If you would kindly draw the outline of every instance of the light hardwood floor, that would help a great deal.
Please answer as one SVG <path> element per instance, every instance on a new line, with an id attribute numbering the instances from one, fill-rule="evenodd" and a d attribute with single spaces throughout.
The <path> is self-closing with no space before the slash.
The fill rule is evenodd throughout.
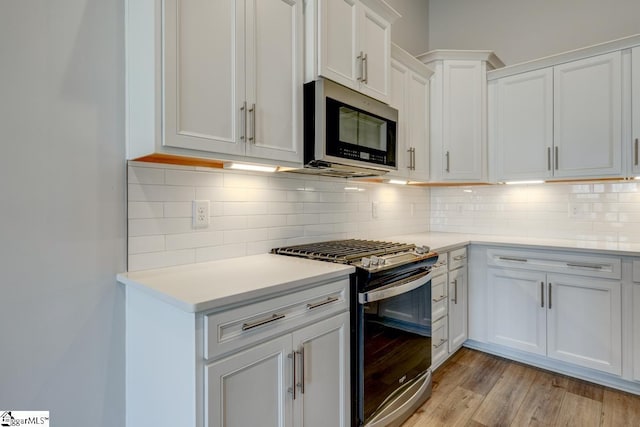
<path id="1" fill-rule="evenodd" d="M 475 427 L 486 426 L 574 426 L 579 427 L 602 426 L 611 427 L 640 426 L 640 397 L 583 381 L 539 369 L 473 350 L 462 348 L 434 373 L 432 397 L 404 423 L 402 427 L 463 426 Z"/>

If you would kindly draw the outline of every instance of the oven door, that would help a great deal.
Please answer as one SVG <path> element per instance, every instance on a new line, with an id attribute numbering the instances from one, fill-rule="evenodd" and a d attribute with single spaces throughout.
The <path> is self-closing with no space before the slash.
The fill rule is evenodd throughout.
<path id="1" fill-rule="evenodd" d="M 361 330 L 359 336 L 360 381 L 359 413 L 364 426 L 386 426 L 399 425 L 428 398 L 431 392 L 431 273 L 424 271 L 418 273 L 370 291 L 358 294 L 359 325 Z"/>

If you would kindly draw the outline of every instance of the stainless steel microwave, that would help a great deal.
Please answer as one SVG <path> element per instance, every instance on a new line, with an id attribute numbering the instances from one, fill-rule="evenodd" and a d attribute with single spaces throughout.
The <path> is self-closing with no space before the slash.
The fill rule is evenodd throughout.
<path id="1" fill-rule="evenodd" d="M 335 176 L 353 177 L 376 176 L 397 170 L 397 131 L 398 111 L 390 106 L 326 79 L 320 79 L 304 84 L 304 154 L 305 172 Z"/>

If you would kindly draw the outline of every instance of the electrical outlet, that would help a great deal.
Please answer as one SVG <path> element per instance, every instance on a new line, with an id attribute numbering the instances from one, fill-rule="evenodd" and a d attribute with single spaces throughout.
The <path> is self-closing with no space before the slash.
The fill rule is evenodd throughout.
<path id="1" fill-rule="evenodd" d="M 205 228 L 209 226 L 210 206 L 210 200 L 193 200 L 193 228 Z"/>

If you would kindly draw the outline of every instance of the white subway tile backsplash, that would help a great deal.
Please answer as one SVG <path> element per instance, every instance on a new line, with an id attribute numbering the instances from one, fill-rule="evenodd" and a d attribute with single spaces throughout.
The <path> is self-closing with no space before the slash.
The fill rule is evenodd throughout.
<path id="1" fill-rule="evenodd" d="M 159 252 L 165 250 L 165 235 L 154 235 L 152 236 L 144 236 L 130 237 L 128 242 L 130 254 L 135 254 L 151 252 Z"/>
<path id="2" fill-rule="evenodd" d="M 166 247 L 167 250 L 173 250 L 204 247 L 221 245 L 223 242 L 223 231 L 202 231 L 200 232 L 196 232 L 173 234 L 168 235 L 165 237 Z"/>
<path id="3" fill-rule="evenodd" d="M 132 183 L 143 184 L 164 184 L 165 174 L 165 169 L 154 168 L 144 167 L 138 167 L 130 166 L 128 169 L 128 182 L 134 184 Z"/>
<path id="4" fill-rule="evenodd" d="M 162 235 L 188 232 L 192 230 L 192 222 L 191 218 L 159 218 L 155 219 L 129 219 L 129 236 L 158 235 Z"/>
<path id="5" fill-rule="evenodd" d="M 162 202 L 128 202 L 128 216 L 130 219 L 153 218 L 160 218 L 164 216 L 164 207 Z"/>
<path id="6" fill-rule="evenodd" d="M 164 217 L 171 218 L 191 218 L 193 214 L 193 207 L 192 200 L 188 202 L 166 202 L 163 204 L 164 208 Z"/>
<path id="7" fill-rule="evenodd" d="M 223 180 L 221 175 L 203 171 L 177 170 L 167 170 L 165 173 L 165 184 L 170 185 L 182 186 L 217 187 L 221 187 L 223 184 Z"/>
<path id="8" fill-rule="evenodd" d="M 134 254 L 129 254 L 129 258 L 128 267 L 129 271 L 136 271 L 179 265 L 188 264 L 196 262 L 195 249 L 185 249 L 187 250 L 168 251 Z"/>

